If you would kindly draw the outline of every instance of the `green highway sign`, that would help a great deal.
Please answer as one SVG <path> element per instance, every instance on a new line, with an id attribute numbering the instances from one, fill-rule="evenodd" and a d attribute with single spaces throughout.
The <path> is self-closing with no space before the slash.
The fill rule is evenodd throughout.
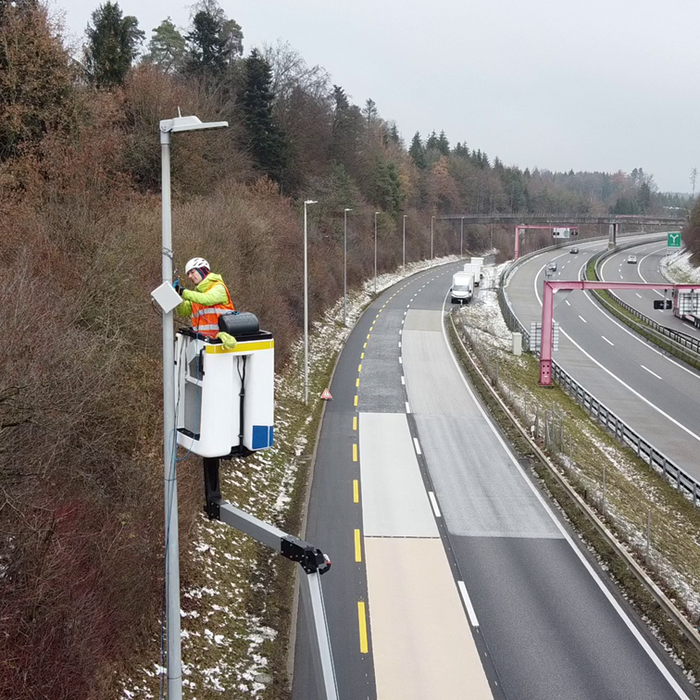
<path id="1" fill-rule="evenodd" d="M 681 232 L 669 232 L 668 235 L 668 248 L 681 248 Z"/>

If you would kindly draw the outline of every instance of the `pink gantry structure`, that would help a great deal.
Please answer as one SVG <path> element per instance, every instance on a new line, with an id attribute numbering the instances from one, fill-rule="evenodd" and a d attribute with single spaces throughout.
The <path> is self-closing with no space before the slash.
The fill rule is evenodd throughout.
<path id="1" fill-rule="evenodd" d="M 540 367 L 540 386 L 552 386 L 552 352 L 553 330 L 553 305 L 554 293 L 560 290 L 606 290 L 610 291 L 623 290 L 665 290 L 688 291 L 700 289 L 700 284 L 643 283 L 610 282 L 602 281 L 553 281 L 545 280 L 543 294 Z"/>

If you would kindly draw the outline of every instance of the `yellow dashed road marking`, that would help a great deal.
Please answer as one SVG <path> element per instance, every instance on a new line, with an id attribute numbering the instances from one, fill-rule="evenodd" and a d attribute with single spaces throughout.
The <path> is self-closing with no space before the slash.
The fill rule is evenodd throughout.
<path id="1" fill-rule="evenodd" d="M 359 627 L 360 649 L 361 653 L 365 654 L 368 653 L 367 625 L 365 607 L 365 603 L 359 600 L 358 605 L 358 617 Z"/>

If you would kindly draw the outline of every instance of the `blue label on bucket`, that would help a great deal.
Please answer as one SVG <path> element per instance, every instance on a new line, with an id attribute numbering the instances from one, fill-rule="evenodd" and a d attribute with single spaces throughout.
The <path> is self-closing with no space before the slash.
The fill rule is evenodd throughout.
<path id="1" fill-rule="evenodd" d="M 265 448 L 269 446 L 268 436 L 269 436 L 269 426 L 255 426 L 254 424 L 252 435 L 252 448 L 253 450 Z"/>

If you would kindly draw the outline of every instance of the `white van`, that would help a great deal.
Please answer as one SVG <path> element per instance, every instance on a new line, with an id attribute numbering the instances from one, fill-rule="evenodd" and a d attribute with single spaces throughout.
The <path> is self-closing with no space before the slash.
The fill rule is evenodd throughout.
<path id="1" fill-rule="evenodd" d="M 463 272 L 458 272 L 453 275 L 451 294 L 451 303 L 457 303 L 458 302 L 462 304 L 467 303 L 472 299 L 474 284 L 474 274 Z"/>

